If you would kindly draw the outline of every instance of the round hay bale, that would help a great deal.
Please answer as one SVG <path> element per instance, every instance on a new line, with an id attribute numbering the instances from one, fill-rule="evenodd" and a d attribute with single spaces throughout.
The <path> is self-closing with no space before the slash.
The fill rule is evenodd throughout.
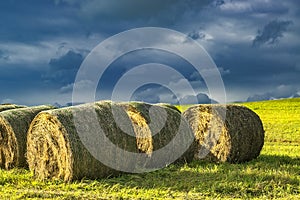
<path id="1" fill-rule="evenodd" d="M 1 104 L 0 107 L 0 112 L 7 110 L 19 108 L 24 108 L 27 106 L 23 106 L 11 104 Z"/>
<path id="2" fill-rule="evenodd" d="M 40 179 L 62 179 L 65 181 L 70 181 L 85 178 L 97 179 L 98 178 L 105 178 L 119 174 L 118 165 L 130 167 L 134 167 L 134 160 L 129 160 L 116 152 L 117 147 L 126 151 L 138 153 L 135 137 L 126 134 L 117 126 L 112 113 L 113 108 L 120 110 L 117 105 L 107 101 L 92 103 L 41 112 L 36 116 L 31 125 L 28 132 L 27 153 L 27 159 L 30 170 L 34 172 L 35 176 Z M 120 114 L 125 124 L 132 124 L 125 112 Z M 100 142 L 107 141 L 108 138 L 115 146 L 115 148 L 111 148 Z M 115 159 L 114 166 L 108 166 L 104 164 L 106 160 Z M 93 117 L 95 117 L 99 126 L 95 126 Z M 105 136 L 100 135 L 99 128 L 103 131 Z M 76 119 L 79 115 L 83 118 Z M 93 142 L 88 140 L 93 137 Z M 94 111 L 96 116 L 91 115 Z M 97 152 L 100 148 L 101 152 Z"/>
<path id="3" fill-rule="evenodd" d="M 27 167 L 26 158 L 25 160 L 26 146 L 27 132 L 30 124 L 33 119 L 39 112 L 45 110 L 52 109 L 55 107 L 49 106 L 38 106 L 34 107 L 20 108 L 17 109 L 7 110 L 0 113 L 0 168 L 10 169 L 14 167 Z"/>
<path id="4" fill-rule="evenodd" d="M 147 110 L 148 111 L 150 105 L 139 103 L 113 103 L 109 101 L 98 102 L 53 110 L 45 111 L 38 114 L 32 122 L 28 132 L 27 146 L 28 146 L 27 158 L 30 170 L 32 170 L 37 178 L 44 179 L 48 178 L 55 179 L 62 179 L 66 181 L 77 180 L 83 178 L 92 178 L 90 179 L 104 178 L 117 175 L 123 171 L 128 172 L 141 172 L 152 167 L 156 160 L 151 160 L 153 154 L 153 150 L 158 148 L 165 142 L 163 137 L 168 138 L 176 131 L 174 127 L 178 127 L 177 123 L 182 119 L 180 113 L 168 108 L 162 108 L 167 110 L 167 126 L 165 127 L 160 124 L 162 135 L 158 138 L 162 140 L 161 142 L 150 134 L 153 128 L 149 125 Z M 193 135 L 190 129 L 191 142 L 195 141 Z M 94 117 L 96 118 L 97 124 L 91 123 Z M 93 116 L 93 110 L 97 116 Z M 150 158 L 150 162 L 144 163 Z M 186 121 L 186 127 L 189 127 Z M 184 138 L 181 138 L 183 143 Z"/>
<path id="5" fill-rule="evenodd" d="M 183 115 L 187 120 L 189 122 L 190 126 L 194 133 L 196 141 L 198 145 L 195 156 L 195 159 L 204 159 L 219 162 L 239 163 L 249 161 L 255 158 L 259 155 L 264 143 L 264 131 L 262 123 L 258 115 L 251 110 L 243 106 L 233 105 L 196 105 L 186 110 Z"/>
<path id="6" fill-rule="evenodd" d="M 166 165 L 176 162 L 189 162 L 193 159 L 194 151 L 194 137 L 187 123 L 181 115 L 180 111 L 176 107 L 169 104 L 158 104 L 153 105 L 140 102 L 132 102 L 128 103 L 121 103 L 120 105 L 124 107 L 130 119 L 131 119 L 136 136 L 137 145 L 140 152 L 148 154 L 150 158 L 154 152 L 163 148 L 169 144 L 170 148 L 167 150 L 163 150 L 164 155 L 161 156 L 153 160 L 148 161 L 144 166 L 151 168 L 158 164 L 159 159 L 163 159 Z M 175 141 L 174 136 L 181 137 Z M 182 147 L 187 144 L 190 146 Z M 181 151 L 185 148 L 184 152 Z"/>

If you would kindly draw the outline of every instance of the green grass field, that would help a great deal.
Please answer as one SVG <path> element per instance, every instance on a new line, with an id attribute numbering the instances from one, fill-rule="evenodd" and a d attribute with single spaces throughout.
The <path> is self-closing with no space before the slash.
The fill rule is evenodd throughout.
<path id="1" fill-rule="evenodd" d="M 202 161 L 195 161 L 191 163 L 183 165 L 171 165 L 164 169 L 149 173 L 141 174 L 126 174 L 119 177 L 99 180 L 84 180 L 77 182 L 69 183 L 65 183 L 61 181 L 39 181 L 34 179 L 32 174 L 27 170 L 17 169 L 9 171 L 0 170 L 0 199 L 37 199 L 41 198 L 48 199 L 175 199 L 230 199 L 234 198 L 247 199 L 251 198 L 256 199 L 300 199 L 300 98 L 295 99 L 271 101 L 252 103 L 243 104 L 256 112 L 262 119 L 266 132 L 266 140 L 261 154 L 257 159 L 247 163 L 239 164 L 215 164 Z"/>

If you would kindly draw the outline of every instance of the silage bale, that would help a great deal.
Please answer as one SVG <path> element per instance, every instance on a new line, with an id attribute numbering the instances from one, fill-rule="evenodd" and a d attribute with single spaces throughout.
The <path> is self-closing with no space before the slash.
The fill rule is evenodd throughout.
<path id="1" fill-rule="evenodd" d="M 35 117 L 28 132 L 28 140 L 27 144 L 28 148 L 27 157 L 30 170 L 32 170 L 37 178 L 43 179 L 47 178 L 56 179 L 62 179 L 66 181 L 77 180 L 83 178 L 89 178 L 93 179 L 102 178 L 118 175 L 123 171 L 128 172 L 143 172 L 143 168 L 149 167 L 149 163 L 143 163 L 153 152 L 152 139 L 148 132 L 143 130 L 147 125 L 144 118 L 140 116 L 140 112 L 136 112 L 136 109 L 129 104 L 122 104 L 104 101 L 42 112 Z M 96 117 L 98 125 L 88 123 L 96 120 L 92 117 Z M 169 109 L 173 113 L 180 119 L 179 113 Z M 108 145 L 110 141 L 114 146 Z M 132 113 L 127 113 L 132 108 Z M 88 141 L 91 136 L 93 136 L 92 140 Z M 88 144 L 93 145 L 91 149 Z M 143 139 L 139 138 L 143 134 Z M 92 115 L 94 111 L 96 116 Z M 101 129 L 105 135 L 102 134 Z"/>
<path id="2" fill-rule="evenodd" d="M 27 165 L 25 157 L 26 149 L 27 132 L 30 124 L 34 117 L 41 111 L 50 109 L 55 108 L 52 106 L 37 106 L 33 107 L 30 107 L 7 110 L 0 113 L 0 168 L 10 169 L 14 167 L 26 167 Z"/>
<path id="3" fill-rule="evenodd" d="M 27 106 L 16 105 L 14 104 L 1 104 L 0 107 L 0 112 L 7 110 L 19 108 L 23 108 Z"/>
<path id="4" fill-rule="evenodd" d="M 196 105 L 186 110 L 183 115 L 189 123 L 191 128 L 193 131 L 198 145 L 195 156 L 195 159 L 204 159 L 219 162 L 224 162 L 237 163 L 249 161 L 255 158 L 259 155 L 264 143 L 264 131 L 262 123 L 258 115 L 251 110 L 243 106 L 233 105 Z"/>

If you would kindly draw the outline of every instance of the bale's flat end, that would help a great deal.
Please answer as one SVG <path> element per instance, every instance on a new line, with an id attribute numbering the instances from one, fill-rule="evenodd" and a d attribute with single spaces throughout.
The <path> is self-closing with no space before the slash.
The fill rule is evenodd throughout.
<path id="1" fill-rule="evenodd" d="M 191 107 L 182 114 L 187 120 L 194 133 L 198 147 L 195 155 L 195 159 L 206 159 L 211 161 L 237 163 L 249 161 L 255 158 L 259 155 L 264 143 L 264 132 L 262 123 L 258 115 L 251 110 L 243 106 L 233 105 L 198 105 Z"/>

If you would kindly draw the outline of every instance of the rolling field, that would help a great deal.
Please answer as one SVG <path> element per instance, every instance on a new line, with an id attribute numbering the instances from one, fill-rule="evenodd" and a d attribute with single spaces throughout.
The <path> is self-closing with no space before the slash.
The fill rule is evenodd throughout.
<path id="1" fill-rule="evenodd" d="M 183 165 L 171 165 L 166 168 L 153 172 L 142 174 L 126 174 L 118 177 L 99 180 L 86 180 L 70 183 L 65 183 L 61 181 L 39 181 L 34 179 L 32 174 L 28 170 L 20 169 L 16 169 L 8 171 L 0 170 L 0 199 L 116 199 L 230 199 L 234 198 L 247 199 L 300 199 L 300 98 L 295 99 L 281 100 L 252 103 L 245 103 L 244 105 L 256 112 L 262 119 L 266 133 L 265 144 L 260 156 L 256 159 L 250 162 L 241 164 L 215 164 L 202 161 L 195 161 L 191 163 Z M 183 107 L 179 109 L 187 109 Z"/>

